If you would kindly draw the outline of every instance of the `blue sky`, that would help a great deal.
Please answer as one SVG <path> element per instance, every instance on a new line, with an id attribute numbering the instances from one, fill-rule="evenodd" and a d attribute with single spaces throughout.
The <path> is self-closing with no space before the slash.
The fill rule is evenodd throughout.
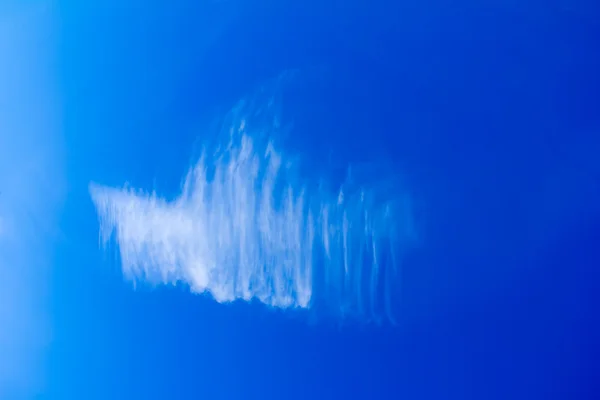
<path id="1" fill-rule="evenodd" d="M 84 3 L 43 1 L 0 3 L 0 397 L 58 399 L 153 398 L 474 398 L 589 398 L 593 390 L 599 325 L 595 311 L 600 213 L 600 121 L 598 117 L 600 58 L 594 51 L 600 27 L 597 8 L 590 2 L 540 4 L 409 2 L 176 1 L 168 3 L 134 1 Z"/>
<path id="2" fill-rule="evenodd" d="M 6 4 L 0 7 L 0 51 L 2 58 L 0 85 L 0 146 L 2 153 L 0 160 L 0 179 L 2 183 L 0 213 L 0 322 L 1 328 L 0 339 L 0 394 L 9 397 L 13 390 L 39 391 L 43 384 L 43 352 L 52 340 L 51 314 L 47 306 L 51 289 L 49 282 L 51 278 L 53 249 L 52 244 L 60 236 L 57 217 L 64 194 L 64 150 L 61 135 L 62 113 L 56 80 L 54 42 L 55 27 L 40 5 L 30 7 Z"/>

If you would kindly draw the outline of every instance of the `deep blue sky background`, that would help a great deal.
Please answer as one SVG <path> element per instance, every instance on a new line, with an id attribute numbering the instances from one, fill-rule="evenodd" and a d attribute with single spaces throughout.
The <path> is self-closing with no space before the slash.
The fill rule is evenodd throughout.
<path id="1" fill-rule="evenodd" d="M 113 0 L 100 2 L 66 2 L 49 6 L 56 22 L 56 79 L 62 103 L 67 191 L 60 227 L 64 237 L 53 260 L 50 302 L 53 340 L 47 351 L 45 399 L 157 398 L 255 399 L 286 398 L 477 399 L 592 398 L 600 371 L 599 326 L 597 309 L 600 256 L 600 95 L 599 14 L 592 2 L 441 2 L 283 1 L 159 2 Z M 413 192 L 423 243 L 405 262 L 402 313 L 399 327 L 315 324 L 256 305 L 221 305 L 181 288 L 135 289 L 123 280 L 114 258 L 98 249 L 96 216 L 86 188 L 90 181 L 147 188 L 173 196 L 214 114 L 222 112 L 262 83 L 291 68 L 299 71 L 303 80 L 289 91 L 283 106 L 295 119 L 294 140 L 304 157 L 314 159 L 315 171 L 332 149 L 341 161 L 393 159 L 393 173 L 402 174 Z"/>

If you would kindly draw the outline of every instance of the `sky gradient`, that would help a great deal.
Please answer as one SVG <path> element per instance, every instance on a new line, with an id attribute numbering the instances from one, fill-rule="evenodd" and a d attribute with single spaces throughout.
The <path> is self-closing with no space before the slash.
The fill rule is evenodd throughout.
<path id="1" fill-rule="evenodd" d="M 36 0 L 0 3 L 0 398 L 85 399 L 239 398 L 588 399 L 597 388 L 600 324 L 597 313 L 600 222 L 600 58 L 595 50 L 600 31 L 600 13 L 593 2 L 465 2 L 449 5 L 442 2 L 276 1 L 79 2 Z"/>

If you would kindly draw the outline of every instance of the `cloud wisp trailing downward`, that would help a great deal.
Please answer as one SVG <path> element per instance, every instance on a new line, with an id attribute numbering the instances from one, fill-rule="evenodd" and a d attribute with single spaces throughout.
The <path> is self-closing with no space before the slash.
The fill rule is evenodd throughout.
<path id="1" fill-rule="evenodd" d="M 209 293 L 218 302 L 258 300 L 264 304 L 278 308 L 313 308 L 320 304 L 338 316 L 352 315 L 369 318 L 391 313 L 393 297 L 398 292 L 399 258 L 413 234 L 409 198 L 400 187 L 385 191 L 374 184 L 376 176 L 358 181 L 348 168 L 347 178 L 336 184 L 323 178 L 312 182 L 302 173 L 301 156 L 291 157 L 277 148 L 277 138 L 282 136 L 277 114 L 269 107 L 259 112 L 243 103 L 231 111 L 214 147 L 205 147 L 202 155 L 186 176 L 180 195 L 172 200 L 163 199 L 157 194 L 126 188 L 112 188 L 92 183 L 89 190 L 99 216 L 103 243 L 115 242 L 118 246 L 124 275 L 131 280 L 170 284 L 184 281 L 195 293 Z"/>

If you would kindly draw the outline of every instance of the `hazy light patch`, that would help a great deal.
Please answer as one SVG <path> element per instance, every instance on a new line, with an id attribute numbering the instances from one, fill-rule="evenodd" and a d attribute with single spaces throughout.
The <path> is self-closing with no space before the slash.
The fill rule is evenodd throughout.
<path id="1" fill-rule="evenodd" d="M 100 220 L 102 242 L 106 245 L 113 239 L 118 246 L 124 275 L 130 279 L 158 283 L 186 282 L 194 293 L 210 293 L 217 302 L 258 299 L 263 303 L 278 308 L 306 308 L 321 304 L 337 315 L 356 315 L 367 318 L 392 314 L 392 296 L 399 291 L 397 284 L 400 256 L 414 236 L 409 198 L 399 185 L 383 190 L 377 184 L 382 177 L 372 175 L 358 182 L 349 168 L 347 178 L 338 184 L 322 179 L 314 183 L 302 173 L 303 167 L 310 165 L 311 154 L 290 157 L 276 147 L 277 138 L 281 137 L 280 118 L 274 110 L 274 99 L 267 99 L 263 108 L 242 103 L 227 116 L 225 125 L 213 147 L 205 147 L 203 154 L 186 176 L 180 195 L 169 201 L 158 195 L 128 188 L 111 188 L 95 184 L 89 186 Z"/>
<path id="2" fill-rule="evenodd" d="M 52 9 L 41 2 L 26 5 L 16 2 L 0 8 L 0 106 L 0 398 L 32 398 L 44 390 L 44 354 L 50 342 L 50 320 L 47 307 L 52 230 L 61 197 L 62 179 L 59 166 L 60 132 L 59 119 L 51 72 L 53 46 L 52 39 Z"/>

